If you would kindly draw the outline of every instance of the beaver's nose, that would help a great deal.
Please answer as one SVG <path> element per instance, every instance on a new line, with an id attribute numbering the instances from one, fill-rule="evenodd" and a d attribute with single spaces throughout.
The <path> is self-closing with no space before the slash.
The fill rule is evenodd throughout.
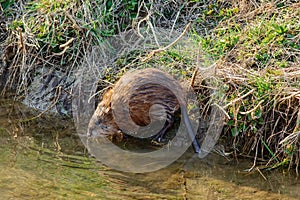
<path id="1" fill-rule="evenodd" d="M 89 128 L 87 132 L 87 136 L 90 137 L 94 137 L 102 135 L 101 134 L 100 132 L 99 134 L 99 130 L 96 129 L 98 128 Z"/>

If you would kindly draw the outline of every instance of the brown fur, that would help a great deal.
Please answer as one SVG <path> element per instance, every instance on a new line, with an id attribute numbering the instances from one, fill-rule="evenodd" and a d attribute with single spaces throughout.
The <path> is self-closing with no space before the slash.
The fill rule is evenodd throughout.
<path id="1" fill-rule="evenodd" d="M 148 69 L 138 70 L 125 75 L 117 82 L 113 88 L 104 93 L 102 101 L 99 104 L 90 122 L 89 127 L 88 134 L 94 136 L 99 135 L 110 136 L 120 134 L 120 128 L 126 133 L 134 129 L 134 127 L 145 126 L 152 123 L 151 118 L 155 121 L 163 120 L 163 118 L 166 118 L 166 122 L 162 130 L 158 132 L 156 139 L 160 140 L 168 129 L 173 125 L 175 112 L 180 109 L 180 105 L 185 105 L 183 98 L 183 91 L 179 83 L 176 81 L 169 75 L 157 69 L 150 68 Z M 181 94 L 181 97 L 176 97 L 175 94 Z M 129 119 L 126 118 L 126 113 L 130 115 Z M 162 107 L 167 112 L 164 114 Z M 114 118 L 121 115 L 120 119 Z M 154 104 L 155 106 L 151 108 Z"/>

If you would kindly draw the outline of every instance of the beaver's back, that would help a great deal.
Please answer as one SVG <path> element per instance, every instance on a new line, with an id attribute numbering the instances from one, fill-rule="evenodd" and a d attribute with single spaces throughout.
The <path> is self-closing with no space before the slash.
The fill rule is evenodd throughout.
<path id="1" fill-rule="evenodd" d="M 114 117 L 119 127 L 125 132 L 134 132 L 141 126 L 145 126 L 155 121 L 172 121 L 174 117 L 174 113 L 180 108 L 180 101 L 183 101 L 179 94 L 183 91 L 179 83 L 169 75 L 157 69 L 151 68 L 139 70 L 128 73 L 121 77 L 121 78 L 116 84 L 113 89 L 112 102 L 111 106 L 112 106 Z M 150 120 L 150 116 L 152 116 L 152 121 Z"/>
<path id="2" fill-rule="evenodd" d="M 129 98 L 129 109 L 130 115 L 132 119 L 137 125 L 141 126 L 145 126 L 150 124 L 150 115 L 153 116 L 153 120 L 164 120 L 166 117 L 169 118 L 177 111 L 179 107 L 179 103 L 176 97 L 169 89 L 162 86 L 158 84 L 148 84 L 142 86 L 133 92 Z M 151 114 L 150 113 L 150 107 L 151 109 Z"/>
<path id="3" fill-rule="evenodd" d="M 174 119 L 174 113 L 179 110 L 184 101 L 184 91 L 179 83 L 169 75 L 157 69 L 149 68 L 126 73 L 126 74 L 121 77 L 114 87 L 103 94 L 102 100 L 98 105 L 96 110 L 89 123 L 88 134 L 95 136 L 120 134 L 119 133 L 120 128 L 124 134 L 141 134 L 138 130 L 142 127 L 146 126 L 155 121 L 166 121 L 166 125 L 171 126 Z M 161 132 L 158 126 L 158 130 L 154 129 L 153 131 L 163 135 L 166 129 Z"/>

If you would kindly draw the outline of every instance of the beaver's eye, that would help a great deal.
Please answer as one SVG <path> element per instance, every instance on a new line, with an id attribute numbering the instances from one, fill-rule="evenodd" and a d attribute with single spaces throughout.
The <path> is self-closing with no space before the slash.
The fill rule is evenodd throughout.
<path id="1" fill-rule="evenodd" d="M 100 120 L 96 120 L 95 123 L 97 126 L 101 126 L 102 122 L 101 118 Z"/>

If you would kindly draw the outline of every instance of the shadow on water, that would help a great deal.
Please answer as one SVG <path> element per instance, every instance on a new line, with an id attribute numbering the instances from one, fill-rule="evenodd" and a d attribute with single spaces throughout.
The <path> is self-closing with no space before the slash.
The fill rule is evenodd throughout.
<path id="1" fill-rule="evenodd" d="M 271 199 L 300 199 L 300 182 L 292 172 L 287 173 L 282 171 L 262 172 L 265 177 L 257 172 L 247 173 L 243 171 L 251 166 L 251 161 L 239 160 L 239 164 L 216 155 L 211 155 L 203 160 L 191 159 L 192 152 L 187 152 L 178 161 L 167 167 L 155 172 L 139 174 L 124 173 L 109 169 L 89 156 L 76 134 L 73 124 L 68 120 L 49 116 L 27 121 L 24 119 L 29 119 L 36 115 L 33 111 L 10 99 L 0 99 L 0 189 L 1 199 L 134 199 Z"/>

